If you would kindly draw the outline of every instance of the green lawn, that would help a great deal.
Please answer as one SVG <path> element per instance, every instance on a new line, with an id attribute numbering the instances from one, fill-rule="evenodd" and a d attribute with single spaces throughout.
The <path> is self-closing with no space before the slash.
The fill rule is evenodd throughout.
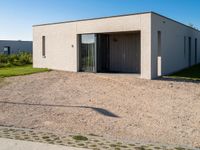
<path id="1" fill-rule="evenodd" d="M 186 69 L 183 70 L 168 76 L 169 77 L 179 79 L 194 80 L 200 80 L 200 64 L 199 64 L 197 65 L 196 65 L 190 68 Z"/>
<path id="2" fill-rule="evenodd" d="M 34 68 L 33 69 L 32 65 L 27 65 L 23 66 L 18 66 L 10 67 L 0 68 L 0 78 L 2 77 L 6 77 L 17 76 L 26 75 L 40 72 L 44 72 L 48 71 L 48 69 Z"/>

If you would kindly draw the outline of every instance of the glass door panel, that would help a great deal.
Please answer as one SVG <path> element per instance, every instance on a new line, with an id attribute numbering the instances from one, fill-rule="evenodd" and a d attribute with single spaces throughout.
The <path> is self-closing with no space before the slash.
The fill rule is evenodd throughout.
<path id="1" fill-rule="evenodd" d="M 85 34 L 83 35 L 79 35 L 81 36 L 80 39 L 80 71 L 87 72 L 96 72 L 96 35 L 94 34 Z"/>

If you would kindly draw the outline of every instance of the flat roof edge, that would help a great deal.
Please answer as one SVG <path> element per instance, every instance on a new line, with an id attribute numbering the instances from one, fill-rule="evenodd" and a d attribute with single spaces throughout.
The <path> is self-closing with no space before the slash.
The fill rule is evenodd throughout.
<path id="1" fill-rule="evenodd" d="M 175 20 L 160 14 L 155 12 L 151 12 L 151 13 L 159 16 L 172 21 L 179 24 L 194 30 L 200 32 L 200 30 L 198 29 L 196 29 L 190 26 Z"/>
<path id="2" fill-rule="evenodd" d="M 44 26 L 49 25 L 53 25 L 67 23 L 77 22 L 84 21 L 96 20 L 103 19 L 111 18 L 122 17 L 136 15 L 140 15 L 144 14 L 155 13 L 150 11 L 148 12 L 134 13 L 130 14 L 118 15 L 103 17 L 92 18 L 84 19 L 77 20 L 67 21 L 60 22 L 50 23 L 42 24 L 34 25 L 31 27 Z"/>
<path id="3" fill-rule="evenodd" d="M 200 30 L 194 28 L 190 26 L 175 20 L 160 14 L 153 11 L 147 11 L 149 12 L 134 13 L 130 14 L 118 15 L 103 17 L 92 18 L 86 19 L 75 20 L 69 21 L 57 22 L 53 23 L 49 23 L 43 24 L 34 25 L 31 27 L 37 27 L 41 26 L 54 25 L 68 23 L 77 22 L 86 21 L 95 20 L 104 19 L 111 18 L 122 17 L 135 15 L 150 14 L 154 14 L 164 18 L 172 21 L 184 26 L 194 30 L 200 32 Z"/>

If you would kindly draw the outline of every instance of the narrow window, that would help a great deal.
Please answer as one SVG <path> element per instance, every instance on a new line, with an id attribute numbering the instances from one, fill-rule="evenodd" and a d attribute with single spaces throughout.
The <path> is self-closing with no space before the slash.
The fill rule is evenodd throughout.
<path id="1" fill-rule="evenodd" d="M 161 32 L 162 31 L 158 31 L 157 34 L 157 39 L 158 37 L 157 42 L 158 42 L 157 45 L 158 43 L 157 48 L 157 54 L 158 52 L 157 57 L 157 74 L 158 76 L 162 76 L 162 59 L 161 54 L 162 56 L 161 52 L 162 54 L 161 50 L 162 48 L 161 44 L 162 46 Z"/>
<path id="2" fill-rule="evenodd" d="M 186 37 L 184 35 L 184 58 L 186 58 Z"/>
<path id="3" fill-rule="evenodd" d="M 191 37 L 189 37 L 188 40 L 188 51 L 189 51 L 188 55 L 189 53 L 188 57 L 188 61 L 189 67 L 192 65 L 191 60 Z"/>
<path id="4" fill-rule="evenodd" d="M 158 56 L 161 56 L 161 31 L 158 31 Z"/>
<path id="5" fill-rule="evenodd" d="M 195 64 L 199 63 L 197 61 L 197 55 L 198 57 L 197 52 L 197 37 L 195 40 Z"/>
<path id="6" fill-rule="evenodd" d="M 46 55 L 46 45 L 44 44 L 46 44 L 45 40 L 45 36 L 42 36 L 42 55 L 45 59 Z"/>

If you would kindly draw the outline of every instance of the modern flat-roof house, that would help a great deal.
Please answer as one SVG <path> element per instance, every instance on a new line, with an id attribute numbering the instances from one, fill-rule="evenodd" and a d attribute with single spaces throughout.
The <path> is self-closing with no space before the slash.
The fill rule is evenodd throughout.
<path id="1" fill-rule="evenodd" d="M 76 72 L 100 72 L 107 73 L 111 72 L 120 73 L 128 73 L 139 74 L 141 78 L 152 79 L 162 75 L 169 74 L 191 66 L 200 62 L 200 31 L 188 26 L 153 12 L 148 12 L 142 13 L 91 19 L 45 24 L 33 26 L 33 59 L 34 67 L 46 68 Z"/>
<path id="2" fill-rule="evenodd" d="M 14 54 L 22 52 L 27 52 L 32 53 L 32 41 L 22 41 L 18 40 L 20 41 L 6 40 L 0 40 L 0 54 L 5 54 L 9 55 L 10 54 Z"/>

